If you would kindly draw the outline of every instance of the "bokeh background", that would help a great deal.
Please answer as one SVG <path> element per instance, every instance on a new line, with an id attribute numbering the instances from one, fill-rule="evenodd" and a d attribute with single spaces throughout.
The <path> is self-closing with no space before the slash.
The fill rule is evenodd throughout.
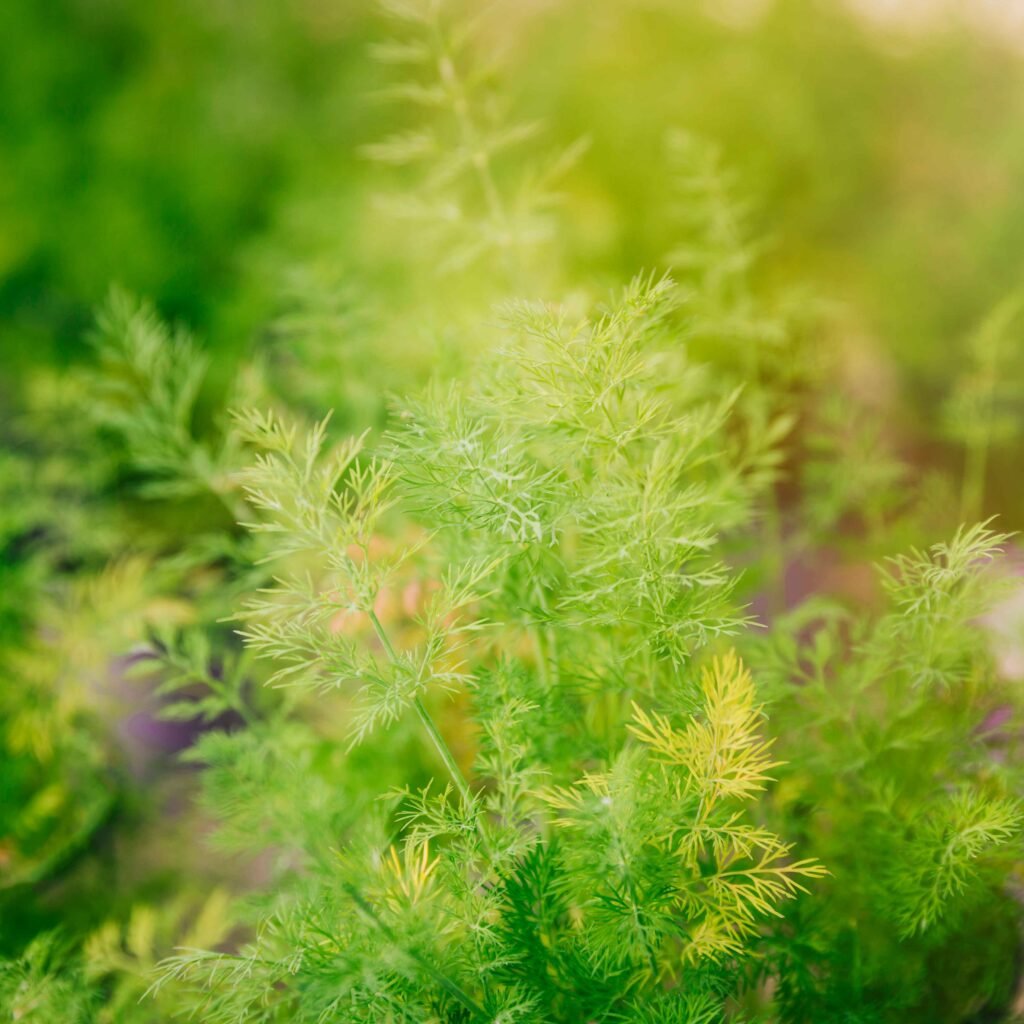
<path id="1" fill-rule="evenodd" d="M 510 3 L 491 21 L 488 42 L 521 117 L 540 120 L 551 139 L 588 138 L 589 154 L 567 182 L 572 254 L 586 274 L 616 279 L 655 262 L 671 243 L 663 203 L 667 182 L 661 145 L 667 125 L 697 132 L 720 146 L 771 247 L 762 273 L 811 288 L 843 308 L 851 359 L 898 393 L 917 445 L 942 445 L 936 411 L 963 361 L 965 339 L 995 304 L 1021 282 L 1024 242 L 1024 20 L 1018 0 L 957 3 L 809 0 L 631 3 Z M 17 0 L 8 5 L 0 49 L 0 327 L 4 398 L 11 401 L 28 366 L 79 359 L 94 310 L 114 281 L 143 296 L 202 335 L 221 381 L 279 308 L 287 269 L 316 262 L 366 267 L 366 215 L 378 170 L 360 153 L 400 116 L 375 96 L 383 81 L 370 47 L 382 32 L 372 4 L 303 1 L 292 3 L 57 1 L 43 5 Z M 995 481 L 1014 475 L 1006 462 Z"/>

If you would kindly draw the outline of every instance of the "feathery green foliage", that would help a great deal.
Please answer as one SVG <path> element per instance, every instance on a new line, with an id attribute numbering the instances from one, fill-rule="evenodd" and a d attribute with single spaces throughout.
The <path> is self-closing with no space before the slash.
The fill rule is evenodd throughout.
<path id="1" fill-rule="evenodd" d="M 630 99 L 627 117 L 610 101 L 586 130 L 623 153 L 590 160 L 569 111 L 576 88 L 599 95 L 640 71 L 619 39 L 728 38 L 741 54 L 746 37 L 697 13 L 623 3 L 586 20 L 546 81 L 517 81 L 580 8 L 483 11 L 440 0 L 388 0 L 372 31 L 385 100 L 361 135 L 366 175 L 332 206 L 330 164 L 284 175 L 262 249 L 244 255 L 275 281 L 253 306 L 266 327 L 232 381 L 215 351 L 122 290 L 112 290 L 80 365 L 35 379 L 3 435 L 0 530 L 0 1017 L 35 1022 L 445 1022 L 661 1024 L 1010 1021 L 1020 1016 L 1021 704 L 1011 658 L 999 657 L 992 634 L 1011 636 L 1020 587 L 1012 528 L 982 518 L 1007 491 L 995 470 L 1016 434 L 1018 291 L 993 308 L 951 386 L 944 376 L 946 432 L 967 454 L 962 479 L 925 474 L 882 372 L 865 380 L 847 348 L 857 317 L 811 296 L 826 275 L 793 273 L 793 249 L 759 240 L 760 209 L 725 154 L 737 148 L 671 125 L 660 86 Z M 364 30 L 364 12 L 337 16 L 303 2 L 300 15 L 325 33 Z M 792 41 L 788 19 L 811 8 L 794 0 L 764 15 L 774 39 Z M 554 130 L 533 125 L 531 90 L 543 90 Z M 553 159 L 532 159 L 534 140 L 554 135 Z M 782 92 L 800 135 L 805 101 Z M 715 90 L 704 115 L 676 121 L 715 124 Z M 493 59 L 514 14 L 503 68 Z M 602 74 L 568 81 L 594 59 Z"/>

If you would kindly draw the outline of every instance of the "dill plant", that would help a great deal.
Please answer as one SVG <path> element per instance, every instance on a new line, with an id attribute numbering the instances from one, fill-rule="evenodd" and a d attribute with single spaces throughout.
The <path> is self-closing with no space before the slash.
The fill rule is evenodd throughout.
<path id="1" fill-rule="evenodd" d="M 482 15 L 459 5 L 411 0 L 381 0 L 379 7 L 393 27 L 392 38 L 373 46 L 374 57 L 395 71 L 380 93 L 416 116 L 411 127 L 400 127 L 388 137 L 365 147 L 366 156 L 382 164 L 407 169 L 416 185 L 381 195 L 381 203 L 392 216 L 415 228 L 413 258 L 431 260 L 431 276 L 453 273 L 483 262 L 505 281 L 536 280 L 538 267 L 550 267 L 554 226 L 551 208 L 557 205 L 557 187 L 586 145 L 582 139 L 544 158 L 516 156 L 542 129 L 510 113 L 493 60 L 486 59 L 477 39 L 486 31 L 495 32 Z"/>
<path id="2" fill-rule="evenodd" d="M 322 857 L 297 892 L 284 892 L 253 943 L 238 954 L 185 954 L 169 962 L 164 982 L 192 990 L 205 1020 L 245 1019 L 246 1014 L 348 1019 L 567 1019 L 675 1019 L 713 1011 L 738 986 L 747 943 L 785 902 L 824 871 L 754 819 L 747 807 L 774 768 L 752 679 L 733 651 L 705 660 L 702 651 L 745 625 L 731 598 L 734 581 L 716 548 L 716 510 L 741 520 L 752 497 L 742 470 L 711 454 L 730 407 L 674 345 L 668 318 L 678 297 L 669 279 L 640 278 L 605 310 L 572 318 L 556 308 L 517 304 L 504 310 L 508 342 L 472 383 L 432 391 L 401 409 L 381 454 L 367 455 L 355 441 L 325 450 L 325 424 L 304 434 L 274 415 L 240 416 L 241 434 L 261 453 L 242 479 L 258 532 L 268 536 L 277 581 L 243 612 L 247 645 L 279 663 L 271 682 L 292 690 L 345 694 L 351 743 L 381 744 L 388 725 L 412 718 L 435 759 L 434 782 L 408 785 L 390 799 L 390 813 L 349 824 L 335 859 Z M 477 748 L 456 757 L 440 719 L 446 690 L 477 727 Z M 418 605 L 384 622 L 377 609 L 388 587 L 419 593 Z"/>
<path id="3" fill-rule="evenodd" d="M 870 1020 L 917 1012 L 956 1021 L 1009 985 L 1015 913 L 999 891 L 1015 864 L 1022 822 L 1014 757 L 995 758 L 983 722 L 1014 696 L 997 678 L 980 618 L 999 598 L 1005 582 L 990 569 L 1008 539 L 984 526 L 961 530 L 950 543 L 894 559 L 883 580 L 891 610 L 877 616 L 814 601 L 777 619 L 760 640 L 737 605 L 719 519 L 743 532 L 772 474 L 717 448 L 736 404 L 704 366 L 690 364 L 674 333 L 686 299 L 669 279 L 645 277 L 593 314 L 518 302 L 501 310 L 506 337 L 470 378 L 399 404 L 390 434 L 370 452 L 361 439 L 328 444 L 326 422 L 305 431 L 276 414 L 239 413 L 235 429 L 257 459 L 240 477 L 257 535 L 265 538 L 276 581 L 241 612 L 248 648 L 269 659 L 301 722 L 321 700 L 344 716 L 350 746 L 379 755 L 390 731 L 420 744 L 424 782 L 407 779 L 385 801 L 344 809 L 317 785 L 299 801 L 275 789 L 286 779 L 308 790 L 316 774 L 267 775 L 259 760 L 280 744 L 284 720 L 201 741 L 193 756 L 211 765 L 209 798 L 239 846 L 259 827 L 302 857 L 285 856 L 272 905 L 257 912 L 257 939 L 237 953 L 185 953 L 167 962 L 158 991 L 187 993 L 204 1019 L 561 1019 L 712 1020 L 735 1015 L 744 1002 L 777 1020 Z M 996 957 L 933 974 L 973 931 L 999 936 Z M 760 680 L 780 744 L 767 738 L 753 678 Z M 778 986 L 771 1001 L 758 995 L 759 976 Z M 731 645 L 746 651 L 753 677 Z"/>
<path id="4" fill-rule="evenodd" d="M 886 606 L 874 615 L 853 614 L 850 606 L 814 598 L 786 615 L 755 646 L 762 652 L 755 656 L 786 762 L 778 771 L 779 785 L 768 820 L 778 814 L 832 869 L 816 897 L 793 910 L 792 927 L 781 934 L 780 1002 L 785 1019 L 888 1019 L 899 1013 L 934 1020 L 965 1020 L 985 1006 L 1004 1007 L 1014 990 L 1017 907 L 1004 891 L 1017 870 L 1023 822 L 1016 742 L 995 723 L 1018 714 L 1014 689 L 994 668 L 991 642 L 979 620 L 1007 591 L 1008 578 L 992 568 L 1008 538 L 981 525 L 958 531 L 951 541 L 892 559 L 880 572 Z M 984 942 L 984 953 L 964 955 L 970 944 Z M 799 750 L 800 766 L 788 760 Z"/>
<path id="5" fill-rule="evenodd" d="M 405 77 L 387 91 L 418 109 L 416 127 L 369 148 L 374 160 L 405 166 L 415 189 L 388 208 L 415 224 L 421 251 L 399 255 L 412 282 L 393 310 L 302 280 L 271 341 L 222 402 L 210 394 L 201 346 L 136 300 L 115 292 L 99 318 L 93 367 L 63 381 L 87 436 L 62 442 L 89 470 L 93 501 L 123 534 L 97 546 L 77 590 L 3 666 L 38 685 L 50 735 L 78 736 L 96 701 L 68 695 L 126 650 L 170 717 L 203 725 L 184 758 L 199 770 L 199 805 L 219 855 L 260 869 L 230 900 L 201 873 L 171 899 L 137 899 L 82 936 L 41 935 L 0 967 L 0 1007 L 17 1019 L 265 1021 L 621 1021 L 692 1024 L 726 1021 L 965 1021 L 1011 1011 L 1020 911 L 1012 895 L 1020 851 L 1019 699 L 995 669 L 983 620 L 1009 588 L 997 565 L 1010 540 L 988 523 L 936 534 L 897 459 L 871 424 L 851 430 L 835 363 L 815 355 L 815 303 L 762 289 L 745 208 L 715 149 L 690 134 L 669 133 L 674 246 L 649 258 L 673 275 L 643 274 L 597 303 L 574 277 L 550 217 L 550 185 L 580 153 L 573 145 L 535 174 L 511 156 L 530 136 L 475 72 L 474 29 L 438 3 L 387 3 L 401 36 L 377 53 Z M 977 367 L 950 402 L 952 432 L 968 446 L 964 518 L 981 514 L 987 448 L 1001 436 L 1000 346 L 1018 308 L 1010 299 L 978 337 Z M 785 585 L 788 565 L 817 557 L 842 526 L 858 564 L 887 553 L 875 599 L 794 598 Z M 429 383 L 429 357 L 389 367 L 380 352 L 420 318 L 433 328 L 451 312 L 450 361 Z M 102 773 L 103 751 L 82 764 L 59 758 L 46 772 Z M 367 374 L 399 391 L 386 412 Z M 508 298 L 524 292 L 569 295 L 561 304 Z M 339 416 L 319 419 L 339 394 Z"/>

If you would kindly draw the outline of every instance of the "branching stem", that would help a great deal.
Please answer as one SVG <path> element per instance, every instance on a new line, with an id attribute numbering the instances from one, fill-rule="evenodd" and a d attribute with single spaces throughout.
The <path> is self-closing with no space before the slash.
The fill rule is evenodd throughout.
<path id="1" fill-rule="evenodd" d="M 474 808 L 474 799 L 471 789 L 452 752 L 421 698 L 418 696 L 413 699 L 413 705 L 419 719 L 436 749 L 460 795 L 467 810 Z M 398 658 L 394 648 L 376 613 L 371 609 L 368 614 L 377 636 L 388 657 L 393 663 L 397 663 Z M 486 844 L 486 840 L 481 831 L 481 840 Z"/>
<path id="2" fill-rule="evenodd" d="M 351 884 L 344 884 L 347 893 L 363 914 L 394 947 L 414 961 L 431 979 L 470 1011 L 478 1019 L 486 1019 L 486 1012 L 461 986 L 435 968 L 427 959 L 417 952 L 401 946 L 392 930 L 380 917 L 356 887 Z"/>

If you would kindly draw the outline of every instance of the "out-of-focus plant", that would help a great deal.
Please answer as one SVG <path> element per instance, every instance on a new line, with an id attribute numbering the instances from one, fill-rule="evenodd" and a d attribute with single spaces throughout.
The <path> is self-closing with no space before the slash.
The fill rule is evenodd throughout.
<path id="1" fill-rule="evenodd" d="M 979 525 L 959 531 L 952 541 L 891 560 L 881 577 L 887 600 L 883 613 L 865 618 L 842 606 L 810 601 L 776 625 L 751 657 L 768 691 L 772 722 L 781 732 L 777 749 L 786 760 L 771 809 L 829 865 L 832 873 L 814 900 L 800 902 L 781 940 L 780 1002 L 786 1019 L 813 1020 L 844 1013 L 852 1020 L 891 1019 L 897 1013 L 932 1020 L 965 1020 L 983 1007 L 1007 1007 L 1015 989 L 1018 909 L 1007 891 L 1019 863 L 1024 811 L 1020 801 L 1019 726 L 1021 706 L 1011 686 L 999 677 L 980 617 L 1006 594 L 1009 579 L 994 566 L 1008 538 Z M 972 947 L 984 949 L 977 957 L 964 955 Z"/>
<path id="2" fill-rule="evenodd" d="M 418 251 L 408 255 L 425 257 L 444 274 L 481 262 L 519 288 L 525 274 L 533 278 L 553 240 L 554 225 L 550 213 L 561 178 L 580 154 L 579 143 L 544 161 L 534 161 L 535 166 L 511 160 L 510 153 L 538 134 L 538 126 L 510 115 L 503 92 L 493 86 L 494 71 L 483 63 L 480 48 L 472 45 L 481 28 L 480 14 L 454 4 L 386 0 L 380 5 L 400 29 L 393 40 L 374 47 L 377 59 L 402 71 L 383 93 L 417 114 L 413 126 L 365 147 L 367 156 L 381 163 L 418 168 L 417 189 L 406 188 L 386 200 L 390 213 L 406 221 Z"/>
<path id="3" fill-rule="evenodd" d="M 946 409 L 947 431 L 964 446 L 965 458 L 961 499 L 961 517 L 978 517 L 983 511 L 988 467 L 991 450 L 997 446 L 1005 446 L 1020 437 L 1024 431 L 1024 364 L 1018 354 L 1024 346 L 1020 316 L 1024 303 L 1024 296 L 1016 294 L 1007 298 L 992 311 L 970 339 L 967 354 L 968 368 L 957 380 Z"/>

